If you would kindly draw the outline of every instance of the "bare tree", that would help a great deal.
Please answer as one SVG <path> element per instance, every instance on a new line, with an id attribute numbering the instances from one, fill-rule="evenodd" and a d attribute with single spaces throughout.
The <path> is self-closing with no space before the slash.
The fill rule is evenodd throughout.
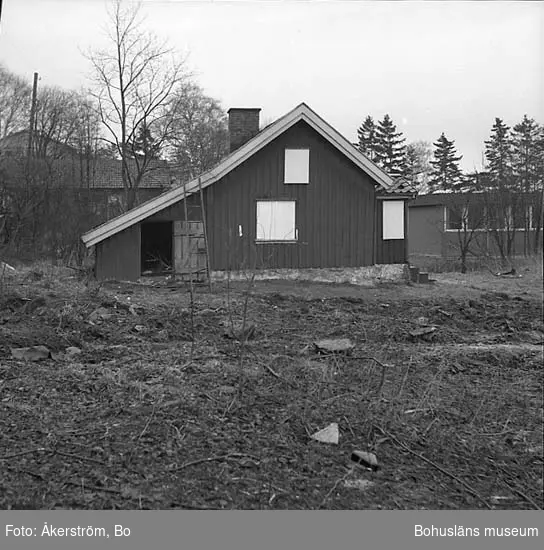
<path id="1" fill-rule="evenodd" d="M 432 150 L 430 144 L 424 141 L 410 142 L 406 147 L 405 156 L 404 176 L 415 186 L 419 193 L 425 193 L 429 191 L 429 187 L 428 183 L 432 169 L 430 162 L 432 155 Z"/>
<path id="2" fill-rule="evenodd" d="M 199 86 L 190 82 L 179 89 L 174 99 L 173 132 L 169 141 L 172 159 L 176 164 L 182 179 L 186 180 L 191 179 L 217 164 L 228 152 L 228 134 L 226 114 L 217 100 L 207 96 Z"/>
<path id="3" fill-rule="evenodd" d="M 470 255 L 476 256 L 480 256 L 480 251 L 485 245 L 481 242 L 480 235 L 482 235 L 481 230 L 485 229 L 485 207 L 483 202 L 483 198 L 480 194 L 469 191 L 462 193 L 448 193 L 444 195 L 446 211 L 445 229 L 451 231 L 455 231 L 456 237 L 455 242 L 451 244 L 459 255 L 459 259 L 461 263 L 461 272 L 466 274 L 467 268 L 467 260 Z"/>
<path id="4" fill-rule="evenodd" d="M 28 127 L 28 122 L 30 103 L 31 88 L 28 82 L 8 70 L 5 66 L 0 65 L 0 139 L 15 131 L 21 130 Z"/>
<path id="5" fill-rule="evenodd" d="M 87 56 L 92 66 L 94 86 L 92 93 L 96 101 L 101 121 L 108 133 L 108 142 L 114 145 L 122 162 L 122 178 L 126 196 L 126 205 L 129 210 L 137 203 L 139 186 L 144 176 L 153 166 L 153 158 L 170 134 L 172 118 L 172 95 L 188 76 L 185 67 L 185 60 L 177 58 L 174 51 L 152 33 L 145 30 L 140 4 L 128 4 L 122 0 L 112 0 L 108 13 L 107 37 L 110 46 L 103 50 L 91 51 Z M 139 150 L 133 150 L 141 132 L 152 134 L 155 149 L 153 156 Z"/>

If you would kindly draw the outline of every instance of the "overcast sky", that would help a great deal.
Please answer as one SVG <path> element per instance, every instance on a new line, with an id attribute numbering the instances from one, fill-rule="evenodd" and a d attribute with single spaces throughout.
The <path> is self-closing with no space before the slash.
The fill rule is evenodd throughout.
<path id="1" fill-rule="evenodd" d="M 357 128 L 368 114 L 379 120 L 388 112 L 408 140 L 435 141 L 442 132 L 455 141 L 466 171 L 480 166 L 484 144 L 496 116 L 510 125 L 517 123 L 525 113 L 544 123 L 544 2 L 465 2 L 261 1 L 225 1 L 145 0 L 146 25 L 188 57 L 188 61 L 206 92 L 221 101 L 223 107 L 262 107 L 262 120 L 271 121 L 304 101 L 343 134 L 355 142 Z M 0 63 L 30 80 L 36 70 L 41 76 L 40 84 L 78 88 L 86 85 L 89 66 L 80 51 L 101 45 L 106 16 L 106 0 L 4 0 L 0 33 Z"/>

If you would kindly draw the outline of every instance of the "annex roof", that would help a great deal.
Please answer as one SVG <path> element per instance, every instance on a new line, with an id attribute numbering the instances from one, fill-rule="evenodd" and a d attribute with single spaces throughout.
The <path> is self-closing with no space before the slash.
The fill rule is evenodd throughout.
<path id="1" fill-rule="evenodd" d="M 375 164 L 337 131 L 303 102 L 295 108 L 263 129 L 253 138 L 226 157 L 213 168 L 194 179 L 184 185 L 178 186 L 162 194 L 91 230 L 83 235 L 82 239 L 86 246 L 90 247 L 137 223 L 192 194 L 213 184 L 252 156 L 294 125 L 300 121 L 304 121 L 376 182 L 383 192 L 395 189 L 395 181 L 383 170 Z"/>

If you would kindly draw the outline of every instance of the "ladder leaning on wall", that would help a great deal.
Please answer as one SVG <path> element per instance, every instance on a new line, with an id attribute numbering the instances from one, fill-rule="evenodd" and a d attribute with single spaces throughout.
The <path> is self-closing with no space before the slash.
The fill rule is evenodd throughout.
<path id="1" fill-rule="evenodd" d="M 211 291 L 211 284 L 210 261 L 207 230 L 206 215 L 204 201 L 204 196 L 200 178 L 198 178 L 198 199 L 195 204 L 188 205 L 188 200 L 193 194 L 187 195 L 186 182 L 183 183 L 184 222 L 179 222 L 179 227 L 175 229 L 175 238 L 180 239 L 181 245 L 181 249 L 176 251 L 175 255 L 180 255 L 179 262 L 175 269 L 184 281 L 187 275 L 190 283 L 194 282 L 195 276 L 198 281 L 204 275 Z M 198 212 L 196 219 L 188 214 L 194 211 Z"/>

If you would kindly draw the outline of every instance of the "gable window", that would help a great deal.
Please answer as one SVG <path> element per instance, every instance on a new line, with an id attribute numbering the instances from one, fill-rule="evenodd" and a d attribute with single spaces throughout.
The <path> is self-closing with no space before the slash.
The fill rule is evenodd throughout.
<path id="1" fill-rule="evenodd" d="M 382 240 L 389 240 L 404 239 L 404 201 L 394 200 L 383 200 L 383 227 Z"/>
<path id="2" fill-rule="evenodd" d="M 295 214 L 296 201 L 289 201 L 283 200 L 279 201 L 263 200 L 257 202 L 257 215 L 256 240 L 262 242 L 291 242 L 296 241 Z"/>
<path id="3" fill-rule="evenodd" d="M 284 182 L 286 184 L 309 184 L 309 163 L 310 153 L 309 149 L 285 149 L 285 159 Z"/>

